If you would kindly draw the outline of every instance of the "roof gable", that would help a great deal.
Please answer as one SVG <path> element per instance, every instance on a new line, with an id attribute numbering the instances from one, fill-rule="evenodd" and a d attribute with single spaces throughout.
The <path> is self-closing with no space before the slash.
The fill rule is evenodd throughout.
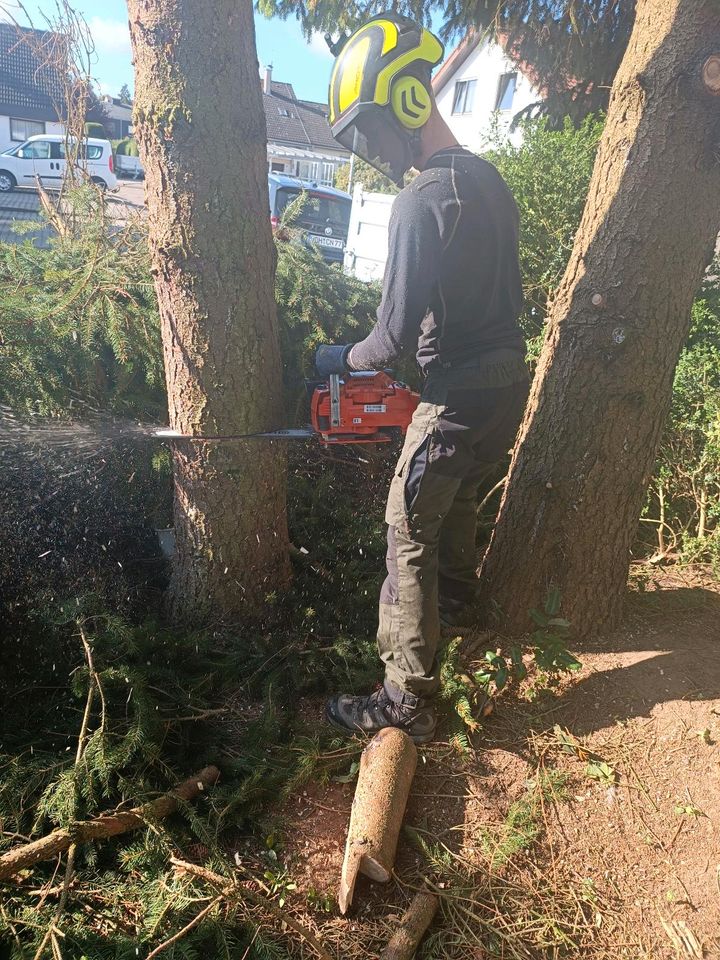
<path id="1" fill-rule="evenodd" d="M 266 118 L 268 140 L 307 149 L 331 150 L 346 154 L 332 136 L 327 116 L 327 109 L 325 105 L 317 102 L 297 100 L 292 85 L 272 81 L 272 94 L 263 93 L 263 102 Z M 280 90 L 288 91 L 287 95 Z"/>
<path id="2" fill-rule="evenodd" d="M 457 72 L 478 47 L 490 42 L 487 32 L 470 31 L 441 66 L 432 79 L 432 87 L 436 96 L 442 91 L 453 78 Z M 507 46 L 508 37 L 503 34 L 497 34 L 496 41 L 506 57 L 514 64 L 516 69 L 524 76 L 536 90 L 542 91 L 538 76 L 530 64 L 523 60 L 519 60 Z"/>
<path id="3" fill-rule="evenodd" d="M 471 30 L 464 39 L 458 44 L 433 77 L 432 82 L 433 91 L 437 95 L 443 89 L 482 41 L 484 35 Z"/>

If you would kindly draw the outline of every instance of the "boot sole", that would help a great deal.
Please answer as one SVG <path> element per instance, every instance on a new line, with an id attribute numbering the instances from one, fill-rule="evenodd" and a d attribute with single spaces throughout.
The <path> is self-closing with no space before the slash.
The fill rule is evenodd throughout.
<path id="1" fill-rule="evenodd" d="M 325 720 L 335 729 L 347 737 L 360 736 L 364 735 L 370 737 L 384 728 L 378 728 L 377 730 L 370 732 L 357 727 L 352 729 L 346 726 L 334 717 L 326 705 L 325 712 Z M 435 739 L 435 730 L 428 734 L 414 735 L 401 727 L 394 727 L 400 729 L 407 733 L 416 745 L 422 745 L 431 742 Z M 389 724 L 388 726 L 394 726 Z"/>

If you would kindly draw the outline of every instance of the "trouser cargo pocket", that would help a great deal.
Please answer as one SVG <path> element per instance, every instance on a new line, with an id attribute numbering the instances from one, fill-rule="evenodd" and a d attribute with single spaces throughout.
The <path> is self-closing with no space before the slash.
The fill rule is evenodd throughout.
<path id="1" fill-rule="evenodd" d="M 411 507 L 411 500 L 416 499 L 422 474 L 417 472 L 418 455 L 422 463 L 422 452 L 425 451 L 425 462 L 432 431 L 440 418 L 444 408 L 437 405 L 423 402 L 419 404 L 407 431 L 402 451 L 391 484 L 385 518 L 387 524 L 397 526 L 406 521 Z M 410 490 L 406 489 L 406 483 L 411 480 Z"/>

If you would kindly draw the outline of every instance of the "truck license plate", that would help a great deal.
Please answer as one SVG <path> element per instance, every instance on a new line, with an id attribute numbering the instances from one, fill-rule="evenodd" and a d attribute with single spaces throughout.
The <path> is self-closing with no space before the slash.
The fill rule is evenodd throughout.
<path id="1" fill-rule="evenodd" d="M 309 235 L 308 238 L 313 244 L 337 249 L 343 249 L 344 243 L 342 239 L 315 235 Z"/>

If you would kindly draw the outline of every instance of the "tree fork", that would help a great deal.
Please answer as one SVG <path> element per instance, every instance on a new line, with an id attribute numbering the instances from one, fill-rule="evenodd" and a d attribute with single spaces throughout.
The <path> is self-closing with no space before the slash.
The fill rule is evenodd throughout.
<path id="1" fill-rule="evenodd" d="M 136 80 L 134 122 L 144 169 L 151 255 L 160 312 L 171 428 L 190 435 L 238 435 L 274 429 L 284 424 L 280 355 L 274 294 L 275 254 L 268 213 L 266 130 L 257 62 L 252 0 L 219 0 L 211 5 L 194 0 L 127 0 Z M 259 611 L 268 592 L 286 584 L 290 574 L 286 514 L 286 470 L 283 450 L 277 443 L 258 440 L 228 443 L 183 442 L 174 446 L 176 552 L 169 594 L 170 612 L 178 622 L 230 618 Z"/>
<path id="2" fill-rule="evenodd" d="M 529 610 L 541 607 L 550 588 L 559 588 L 563 612 L 579 637 L 614 626 L 621 615 L 633 540 L 671 398 L 674 369 L 688 330 L 692 301 L 713 252 L 720 222 L 720 57 L 720 5 L 714 0 L 638 0 L 635 27 L 615 82 L 586 205 L 568 267 L 554 300 L 544 344 L 494 532 L 482 569 L 484 600 L 497 604 L 507 634 L 521 634 L 529 627 Z"/>

